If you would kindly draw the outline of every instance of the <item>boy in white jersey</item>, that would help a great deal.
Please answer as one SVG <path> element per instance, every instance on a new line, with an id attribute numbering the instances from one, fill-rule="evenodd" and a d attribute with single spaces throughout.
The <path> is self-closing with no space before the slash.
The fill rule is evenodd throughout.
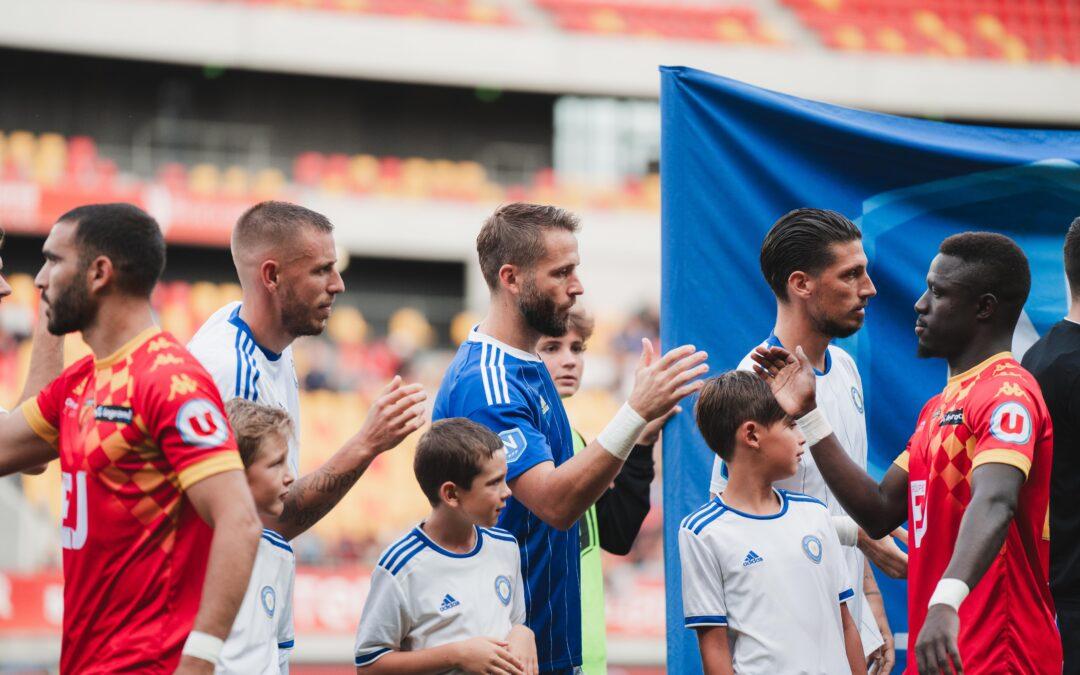
<path id="1" fill-rule="evenodd" d="M 429 673 L 493 672 L 526 675 L 538 674 L 536 645 L 532 631 L 524 625 L 526 613 L 518 543 L 510 533 L 493 527 L 509 496 L 505 447 L 499 437 L 483 426 L 461 417 L 436 421 L 418 443 L 413 467 L 418 481 L 433 508 L 429 517 L 384 552 L 372 574 L 371 585 L 357 632 L 354 661 L 362 675 Z"/>
<path id="2" fill-rule="evenodd" d="M 697 630 L 705 675 L 749 674 L 824 675 L 867 672 L 859 632 L 846 603 L 854 597 L 837 535 L 825 504 L 803 494 L 774 489 L 773 483 L 796 474 L 805 443 L 791 418 L 784 413 L 766 385 L 751 373 L 732 371 L 706 382 L 696 406 L 697 423 L 708 446 L 727 463 L 729 476 L 723 492 L 683 520 L 679 532 L 685 626 Z"/>
<path id="3" fill-rule="evenodd" d="M 288 441 L 292 433 L 291 420 L 286 412 L 278 408 L 258 404 L 242 399 L 234 399 L 225 404 L 225 409 L 234 432 L 256 508 L 264 527 L 246 593 L 219 658 L 215 673 L 243 675 L 287 675 L 289 669 L 288 656 L 294 645 L 292 606 L 295 563 L 291 547 L 283 537 L 271 528 L 278 522 L 289 486 L 294 480 L 287 461 Z"/>

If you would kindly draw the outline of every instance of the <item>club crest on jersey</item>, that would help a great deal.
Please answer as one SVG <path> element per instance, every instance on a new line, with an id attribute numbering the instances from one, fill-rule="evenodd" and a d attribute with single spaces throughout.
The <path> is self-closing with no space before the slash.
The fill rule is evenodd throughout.
<path id="1" fill-rule="evenodd" d="M 1032 423 L 1030 414 L 1025 406 L 1015 401 L 1009 401 L 999 405 L 991 414 L 990 427 L 991 434 L 997 439 L 1004 442 L 1020 445 L 1024 444 L 1030 439 L 1032 431 Z"/>
<path id="2" fill-rule="evenodd" d="M 956 409 L 945 412 L 938 426 L 959 425 L 963 423 L 963 409 L 961 408 Z"/>
<path id="3" fill-rule="evenodd" d="M 519 428 L 516 427 L 499 433 L 499 436 L 503 442 L 506 450 L 507 458 L 507 463 L 512 463 L 521 457 L 526 448 L 527 444 L 524 434 Z"/>
<path id="4" fill-rule="evenodd" d="M 495 580 L 495 592 L 500 601 L 504 606 L 508 606 L 510 604 L 512 591 L 512 585 L 508 577 L 504 575 L 499 575 Z"/>
<path id="5" fill-rule="evenodd" d="M 123 406 L 116 406 L 100 405 L 95 408 L 95 420 L 116 423 L 130 424 L 133 418 L 133 413 L 132 408 Z"/>
<path id="6" fill-rule="evenodd" d="M 859 413 L 862 414 L 864 413 L 864 403 L 863 398 L 861 392 L 857 388 L 853 386 L 850 390 L 854 406 Z"/>
<path id="7" fill-rule="evenodd" d="M 228 427 L 220 411 L 209 400 L 202 398 L 188 400 L 179 410 L 176 419 L 176 427 L 184 441 L 190 445 L 200 447 L 211 448 L 219 446 L 228 438 Z"/>
<path id="8" fill-rule="evenodd" d="M 802 541 L 802 548 L 807 557 L 815 564 L 820 564 L 823 553 L 823 548 L 821 540 L 817 537 L 813 535 L 806 535 Z"/>
<path id="9" fill-rule="evenodd" d="M 264 586 L 260 592 L 260 598 L 262 606 L 268 617 L 273 618 L 276 607 L 276 595 L 274 589 L 270 586 Z"/>

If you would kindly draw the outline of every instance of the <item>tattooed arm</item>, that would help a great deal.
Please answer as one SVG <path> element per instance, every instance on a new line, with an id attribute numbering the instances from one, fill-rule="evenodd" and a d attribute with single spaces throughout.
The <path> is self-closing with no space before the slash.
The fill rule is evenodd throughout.
<path id="1" fill-rule="evenodd" d="M 423 425 L 426 395 L 420 384 L 402 385 L 401 377 L 395 377 L 374 402 L 360 430 L 317 470 L 299 479 L 291 486 L 278 526 L 278 532 L 288 539 L 293 539 L 319 521 L 340 501 L 378 455 L 395 447 L 406 437 Z"/>

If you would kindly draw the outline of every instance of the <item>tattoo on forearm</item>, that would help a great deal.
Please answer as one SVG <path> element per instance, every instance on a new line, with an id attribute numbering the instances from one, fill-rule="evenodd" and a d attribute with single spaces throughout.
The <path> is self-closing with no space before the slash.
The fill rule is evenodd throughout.
<path id="1" fill-rule="evenodd" d="M 286 499 L 280 521 L 289 525 L 303 529 L 309 528 L 329 512 L 355 483 L 363 473 L 366 467 L 359 467 L 352 470 L 338 473 L 321 469 L 300 479 L 290 490 Z"/>

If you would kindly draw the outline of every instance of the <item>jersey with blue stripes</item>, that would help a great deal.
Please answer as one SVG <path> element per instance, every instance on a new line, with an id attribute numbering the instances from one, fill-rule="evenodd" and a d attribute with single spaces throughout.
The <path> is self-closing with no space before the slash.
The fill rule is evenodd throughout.
<path id="1" fill-rule="evenodd" d="M 299 389 L 291 346 L 280 353 L 273 352 L 257 343 L 249 326 L 240 316 L 241 303 L 234 301 L 213 314 L 198 331 L 186 347 L 198 359 L 213 378 L 224 402 L 234 398 L 241 398 L 284 409 L 292 419 L 294 434 L 289 440 L 288 463 L 294 477 L 299 477 L 299 440 L 300 418 Z"/>
<path id="2" fill-rule="evenodd" d="M 749 514 L 732 507 L 718 496 L 683 519 L 678 532 L 682 575 L 682 591 L 685 627 L 695 629 L 727 627 L 735 672 L 755 674 L 792 673 L 832 674 L 849 672 L 839 606 L 854 598 L 840 544 L 824 502 L 802 494 L 777 490 L 777 512 L 767 515 Z"/>
<path id="3" fill-rule="evenodd" d="M 505 639 L 512 627 L 525 623 L 525 605 L 519 553 L 516 540 L 509 532 L 495 528 L 475 528 L 476 546 L 468 553 L 456 553 L 443 549 L 424 532 L 422 525 L 415 528 L 384 551 L 372 573 L 371 584 L 357 631 L 354 658 L 356 667 L 368 666 L 392 651 L 416 651 L 476 637 Z"/>
<path id="4" fill-rule="evenodd" d="M 551 462 L 557 467 L 573 457 L 573 439 L 567 415 L 545 365 L 537 355 L 518 350 L 474 329 L 459 349 L 445 375 L 433 407 L 433 419 L 464 417 L 487 427 L 500 436 L 506 448 L 509 482 L 540 463 Z M 523 565 L 528 626 L 536 633 L 540 671 L 568 670 L 581 665 L 580 557 L 578 524 L 563 532 L 545 523 L 512 496 L 499 518 L 499 526 L 511 532 L 519 543 Z"/>

